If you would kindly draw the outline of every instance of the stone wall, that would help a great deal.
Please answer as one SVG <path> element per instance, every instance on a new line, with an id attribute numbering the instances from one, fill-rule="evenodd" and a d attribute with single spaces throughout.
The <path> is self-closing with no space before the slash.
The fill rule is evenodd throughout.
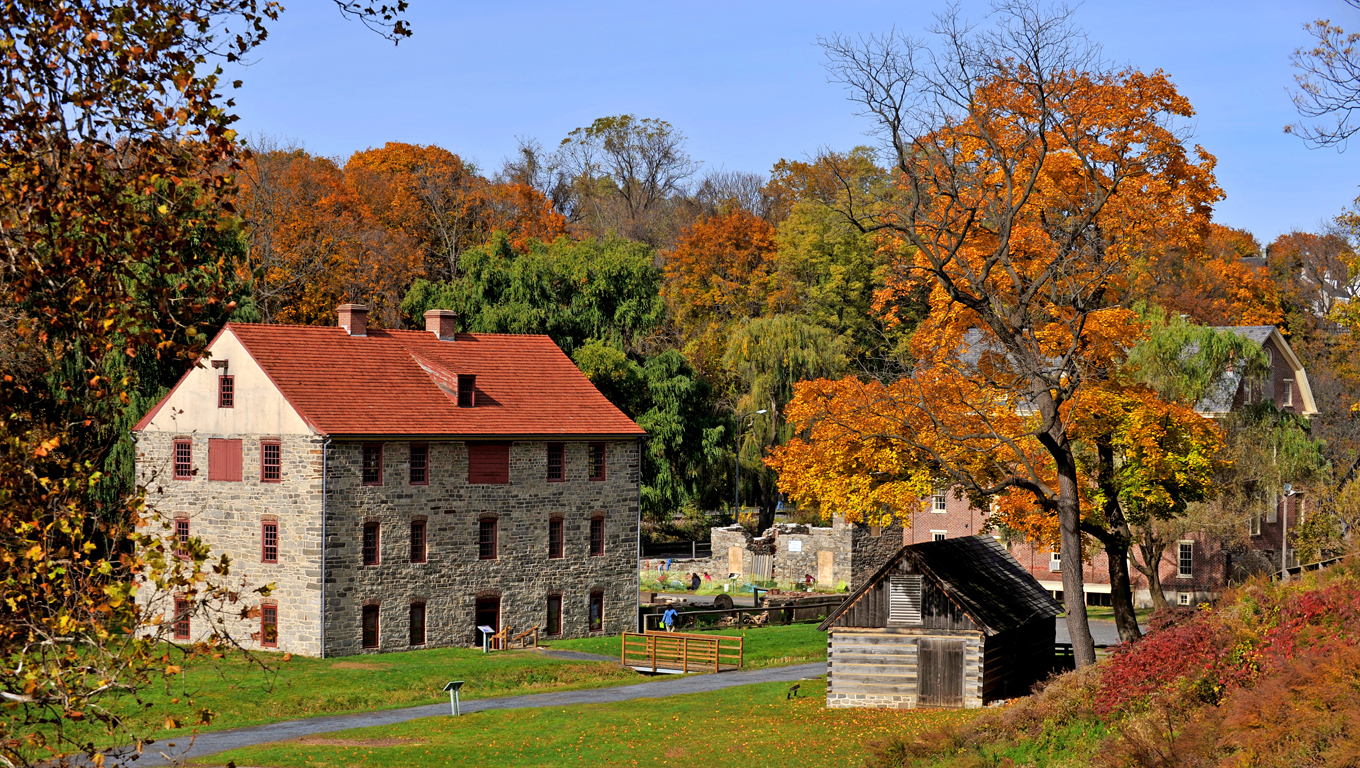
<path id="1" fill-rule="evenodd" d="M 320 539 L 321 443 L 306 435 L 214 435 L 148 431 L 137 435 L 137 478 L 148 487 L 148 502 L 171 526 L 176 518 L 188 519 L 191 536 L 201 538 L 210 548 L 210 564 L 223 554 L 231 559 L 231 573 L 220 582 L 235 588 L 244 583 L 245 607 L 257 607 L 262 599 L 250 591 L 270 583 L 275 585 L 267 600 L 277 601 L 278 650 L 312 656 L 320 653 Z M 208 481 L 208 439 L 212 437 L 242 438 L 242 481 Z M 262 437 L 281 442 L 282 482 L 268 483 L 260 481 L 260 442 Z M 234 605 L 230 614 L 217 617 L 226 622 L 225 629 L 245 646 L 258 648 L 259 619 L 238 620 L 240 605 Z M 194 476 L 187 480 L 173 480 L 172 464 L 173 441 L 178 437 L 192 440 Z M 261 563 L 262 522 L 269 517 L 277 522 L 279 530 L 278 564 Z M 192 639 L 201 639 L 211 632 L 208 615 L 194 615 L 190 620 Z M 138 601 L 147 602 L 156 599 L 151 584 L 139 586 Z M 167 615 L 173 610 L 171 595 L 161 595 Z"/>
<path id="2" fill-rule="evenodd" d="M 409 443 L 383 443 L 384 485 L 362 486 L 360 468 L 362 443 L 336 442 L 331 447 L 327 513 L 327 655 L 409 649 L 409 607 L 412 602 L 426 603 L 426 647 L 476 644 L 475 607 L 477 596 L 500 596 L 502 623 L 517 632 L 535 625 L 546 631 L 547 601 L 552 593 L 562 596 L 562 638 L 588 635 L 588 598 L 593 591 L 604 594 L 603 632 L 613 634 L 636 627 L 637 604 L 639 449 L 636 441 L 609 443 L 605 481 L 587 480 L 587 442 L 565 443 L 566 482 L 547 482 L 545 442 L 516 442 L 511 446 L 509 484 L 469 484 L 465 442 L 429 443 L 430 479 L 428 485 L 409 485 Z M 361 562 L 362 527 L 367 520 L 380 523 L 380 564 L 366 567 Z M 364 605 L 379 605 L 380 648 L 362 649 L 361 614 Z M 421 517 L 427 520 L 427 563 L 409 562 L 410 521 Z M 497 518 L 498 558 L 479 560 L 479 519 Z M 605 514 L 605 556 L 589 557 L 590 519 L 601 512 Z M 564 558 L 548 559 L 549 519 L 558 515 L 564 520 Z"/>
<path id="3" fill-rule="evenodd" d="M 851 558 L 852 565 L 849 582 L 851 592 L 856 589 L 904 546 L 904 529 L 899 525 L 895 524 L 889 527 L 879 527 L 848 523 L 840 523 L 845 527 L 850 538 Z"/>

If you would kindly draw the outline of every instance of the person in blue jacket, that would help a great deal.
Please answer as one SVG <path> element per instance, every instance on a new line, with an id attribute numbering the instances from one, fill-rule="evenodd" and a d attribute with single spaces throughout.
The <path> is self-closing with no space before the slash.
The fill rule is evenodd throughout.
<path id="1" fill-rule="evenodd" d="M 678 616 L 677 611 L 672 607 L 668 607 L 662 616 L 662 624 L 667 632 L 673 632 L 675 623 Z"/>

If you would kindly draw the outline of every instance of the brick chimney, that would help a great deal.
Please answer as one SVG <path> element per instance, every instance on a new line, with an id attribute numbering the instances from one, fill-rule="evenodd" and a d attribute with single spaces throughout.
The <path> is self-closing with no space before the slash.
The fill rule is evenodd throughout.
<path id="1" fill-rule="evenodd" d="M 455 312 L 449 310 L 433 309 L 424 312 L 425 326 L 426 330 L 435 334 L 437 338 L 441 340 L 454 341 L 455 337 L 457 316 Z"/>
<path id="2" fill-rule="evenodd" d="M 339 321 L 338 325 L 348 331 L 350 336 L 366 337 L 367 328 L 366 318 L 369 311 L 368 306 L 357 304 L 342 304 L 337 309 Z"/>

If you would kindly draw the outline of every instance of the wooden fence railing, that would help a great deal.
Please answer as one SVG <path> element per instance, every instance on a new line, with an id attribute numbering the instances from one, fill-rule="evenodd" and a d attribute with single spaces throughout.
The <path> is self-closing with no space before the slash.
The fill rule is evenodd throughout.
<path id="1" fill-rule="evenodd" d="M 621 661 L 623 665 L 642 671 L 661 672 L 715 672 L 741 668 L 744 656 L 743 637 L 737 636 L 658 632 L 649 631 L 645 633 L 624 632 L 622 636 Z"/>

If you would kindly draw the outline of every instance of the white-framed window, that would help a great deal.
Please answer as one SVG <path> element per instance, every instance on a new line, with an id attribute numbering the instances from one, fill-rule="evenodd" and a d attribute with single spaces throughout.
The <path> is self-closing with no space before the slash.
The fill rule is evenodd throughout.
<path id="1" fill-rule="evenodd" d="M 1050 571 L 1057 572 L 1061 570 L 1061 555 L 1059 551 L 1055 550 L 1050 553 Z"/>
<path id="2" fill-rule="evenodd" d="M 931 509 L 932 513 L 946 513 L 946 492 L 941 490 L 932 495 Z"/>
<path id="3" fill-rule="evenodd" d="M 1184 606 L 1190 606 L 1190 594 L 1188 593 L 1182 592 L 1178 594 L 1178 601 L 1179 605 Z"/>
<path id="4" fill-rule="evenodd" d="M 930 533 L 931 533 L 932 541 L 944 541 L 947 537 L 947 531 L 941 530 L 931 530 Z"/>
<path id="5" fill-rule="evenodd" d="M 1262 520 L 1260 515 L 1252 515 L 1250 519 L 1250 536 L 1261 536 Z"/>
<path id="6" fill-rule="evenodd" d="M 1282 391 L 1279 398 L 1279 405 L 1282 407 L 1292 407 L 1292 401 L 1293 379 L 1285 378 L 1282 383 Z"/>
<path id="7" fill-rule="evenodd" d="M 1266 519 L 1266 523 L 1276 523 L 1278 520 L 1280 507 L 1285 503 L 1285 497 L 1280 496 L 1267 512 Z"/>
<path id="8" fill-rule="evenodd" d="M 1178 578 L 1191 578 L 1193 575 L 1194 559 L 1194 547 L 1192 541 L 1180 541 L 1178 544 Z"/>

